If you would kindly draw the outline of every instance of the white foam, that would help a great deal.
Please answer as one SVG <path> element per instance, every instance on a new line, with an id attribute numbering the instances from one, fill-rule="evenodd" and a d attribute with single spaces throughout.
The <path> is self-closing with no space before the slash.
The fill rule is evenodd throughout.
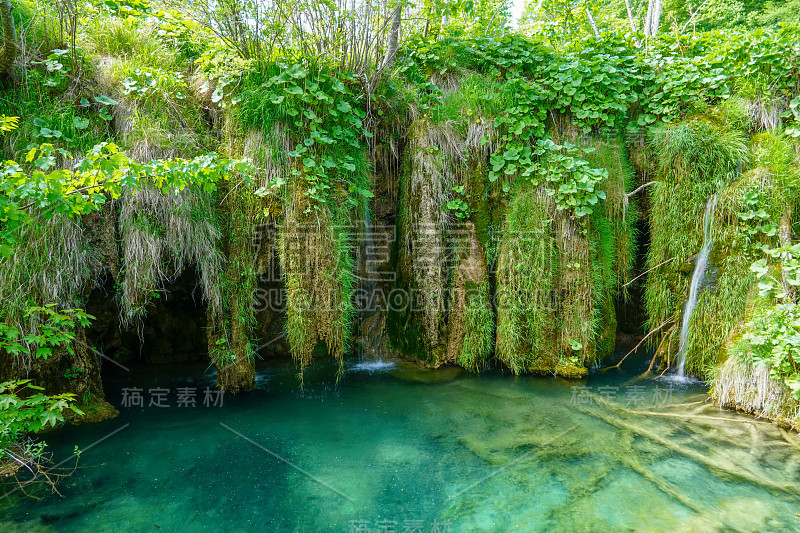
<path id="1" fill-rule="evenodd" d="M 390 361 L 377 360 L 375 361 L 367 361 L 361 362 L 350 368 L 354 371 L 371 372 L 379 372 L 387 370 L 396 367 L 395 363 Z"/>

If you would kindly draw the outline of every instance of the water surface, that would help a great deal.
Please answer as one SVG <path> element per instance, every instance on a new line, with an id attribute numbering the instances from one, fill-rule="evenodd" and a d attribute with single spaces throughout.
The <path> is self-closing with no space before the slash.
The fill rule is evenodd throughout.
<path id="1" fill-rule="evenodd" d="M 256 392 L 222 398 L 222 406 L 204 405 L 203 389 L 215 380 L 205 369 L 136 368 L 106 379 L 107 396 L 122 414 L 101 424 L 66 428 L 47 436 L 56 461 L 69 457 L 75 444 L 84 449 L 79 470 L 59 486 L 64 497 L 44 494 L 41 501 L 25 501 L 0 511 L 0 531 L 11 532 L 376 531 L 599 531 L 800 531 L 800 441 L 774 426 L 709 406 L 701 385 L 637 379 L 643 362 L 634 362 L 626 369 L 594 374 L 584 382 L 489 373 L 476 376 L 454 369 L 420 370 L 404 363 L 354 362 L 337 385 L 332 367 L 323 363 L 308 371 L 301 391 L 293 366 L 269 363 L 259 370 Z M 144 407 L 122 407 L 123 388 L 143 388 Z M 178 406 L 178 387 L 197 389 L 196 407 Z M 164 408 L 149 405 L 153 388 L 168 389 Z"/>

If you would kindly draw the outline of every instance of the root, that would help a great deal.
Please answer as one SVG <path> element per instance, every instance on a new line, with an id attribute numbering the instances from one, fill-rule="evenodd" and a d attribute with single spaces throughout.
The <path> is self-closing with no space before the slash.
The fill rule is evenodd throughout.
<path id="1" fill-rule="evenodd" d="M 771 492 L 778 492 L 791 495 L 800 498 L 800 488 L 786 484 L 778 483 L 751 473 L 742 471 L 735 471 L 699 453 L 663 438 L 641 427 L 629 423 L 612 416 L 576 406 L 577 410 L 587 415 L 598 418 L 608 424 L 623 430 L 632 432 L 648 439 L 674 452 L 684 456 L 706 467 L 712 474 L 723 479 L 737 481 L 742 481 L 759 486 Z"/>

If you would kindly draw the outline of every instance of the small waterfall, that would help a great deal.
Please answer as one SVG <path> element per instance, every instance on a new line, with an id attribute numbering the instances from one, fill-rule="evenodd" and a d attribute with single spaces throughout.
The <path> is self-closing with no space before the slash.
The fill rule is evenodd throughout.
<path id="1" fill-rule="evenodd" d="M 364 212 L 363 227 L 363 232 L 361 236 L 361 251 L 358 271 L 360 306 L 358 320 L 358 352 L 359 360 L 363 362 L 367 359 L 367 352 L 371 352 L 371 331 L 365 327 L 365 320 L 375 312 L 371 309 L 365 307 L 376 289 L 376 284 L 370 267 L 375 258 L 374 243 L 370 208 L 366 207 Z"/>
<path id="2" fill-rule="evenodd" d="M 702 248 L 696 258 L 695 265 L 691 281 L 689 298 L 686 303 L 683 315 L 679 345 L 677 378 L 685 378 L 685 371 L 686 353 L 689 331 L 690 320 L 697 303 L 699 292 L 707 267 L 708 259 L 713 243 L 713 217 L 719 193 L 715 193 L 707 202 L 704 217 L 704 240 Z"/>

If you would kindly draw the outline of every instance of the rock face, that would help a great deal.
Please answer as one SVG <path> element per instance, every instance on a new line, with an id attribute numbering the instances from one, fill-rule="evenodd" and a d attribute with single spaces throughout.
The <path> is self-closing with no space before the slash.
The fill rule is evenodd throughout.
<path id="1" fill-rule="evenodd" d="M 478 239 L 475 225 L 469 221 L 463 224 L 463 240 L 461 244 L 463 249 L 459 251 L 449 310 L 447 346 L 447 362 L 456 363 L 471 369 L 479 369 L 484 365 L 490 356 L 493 343 L 493 317 L 488 289 L 488 272 L 483 250 Z"/>
<path id="2" fill-rule="evenodd" d="M 745 363 L 735 357 L 729 357 L 717 370 L 711 380 L 711 399 L 720 407 L 755 415 L 774 421 L 783 427 L 797 429 L 800 424 L 800 403 L 791 397 L 786 387 L 771 378 L 768 368 Z"/>

